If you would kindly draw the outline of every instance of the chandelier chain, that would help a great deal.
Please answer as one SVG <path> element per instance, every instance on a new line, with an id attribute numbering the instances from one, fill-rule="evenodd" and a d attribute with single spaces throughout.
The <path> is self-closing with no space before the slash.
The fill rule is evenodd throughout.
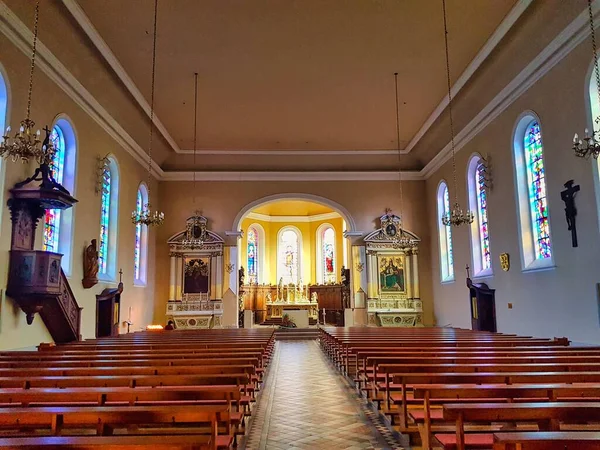
<path id="1" fill-rule="evenodd" d="M 155 89 L 155 77 L 157 37 L 157 22 L 158 4 L 158 0 L 155 0 L 154 5 L 154 13 L 153 36 L 152 62 L 151 81 L 151 90 L 150 113 L 150 130 L 148 154 L 148 198 L 150 198 L 150 187 L 152 163 L 153 130 L 154 126 L 154 111 Z"/>
<path id="2" fill-rule="evenodd" d="M 595 73 L 596 82 L 598 99 L 600 105 L 600 70 L 598 62 L 597 49 L 594 21 L 593 15 L 592 4 L 591 0 L 588 0 L 588 7 L 590 30 L 592 47 L 593 49 L 593 53 Z"/>
<path id="3" fill-rule="evenodd" d="M 403 204 L 404 206 L 403 197 L 402 170 L 401 161 L 400 138 L 399 110 L 398 87 L 398 72 L 394 73 L 395 85 L 395 101 L 396 123 L 396 135 L 397 149 L 399 177 L 399 183 L 400 205 L 400 217 L 402 221 L 404 217 L 403 214 Z"/>
<path id="4" fill-rule="evenodd" d="M 194 96 L 195 100 L 194 105 L 194 116 L 193 139 L 193 191 L 194 189 L 193 198 L 193 204 L 195 208 L 196 200 L 196 160 L 197 138 L 197 116 L 198 94 L 198 75 L 197 71 L 194 75 L 195 79 L 195 83 Z"/>
<path id="5" fill-rule="evenodd" d="M 448 107 L 450 127 L 451 137 L 451 149 L 452 159 L 453 181 L 455 202 L 458 202 L 457 181 L 456 170 L 455 153 L 454 130 L 452 107 L 452 101 L 450 67 L 449 56 L 448 33 L 446 11 L 446 1 L 442 0 L 443 8 L 444 34 L 445 48 L 446 70 L 448 94 Z"/>
<path id="6" fill-rule="evenodd" d="M 30 117 L 33 86 L 33 80 L 35 64 L 37 49 L 38 27 L 39 17 L 39 0 L 37 0 L 35 7 L 34 22 L 33 33 L 32 52 L 30 69 L 29 78 L 28 95 L 26 116 L 26 120 L 29 121 Z"/>

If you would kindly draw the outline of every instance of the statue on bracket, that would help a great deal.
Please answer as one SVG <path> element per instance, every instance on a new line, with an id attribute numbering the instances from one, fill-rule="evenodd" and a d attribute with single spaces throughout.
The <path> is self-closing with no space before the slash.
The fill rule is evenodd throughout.
<path id="1" fill-rule="evenodd" d="M 97 243 L 96 239 L 92 239 L 90 245 L 86 247 L 84 251 L 83 264 L 83 270 L 84 276 L 82 280 L 82 284 L 85 289 L 89 289 L 98 283 L 97 275 L 99 270 L 98 257 Z"/>

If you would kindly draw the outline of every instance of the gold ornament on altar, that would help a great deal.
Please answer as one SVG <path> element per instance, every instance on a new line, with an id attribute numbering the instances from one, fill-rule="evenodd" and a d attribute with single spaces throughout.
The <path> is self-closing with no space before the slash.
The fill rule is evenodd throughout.
<path id="1" fill-rule="evenodd" d="M 510 258 L 508 253 L 503 253 L 499 255 L 502 270 L 507 272 L 510 268 Z"/>
<path id="2" fill-rule="evenodd" d="M 233 272 L 234 268 L 234 264 L 230 263 L 227 263 L 225 269 L 226 267 L 226 271 L 230 274 Z"/>
<path id="3" fill-rule="evenodd" d="M 364 263 L 362 262 L 357 262 L 356 265 L 356 269 L 358 272 L 362 272 L 364 269 Z"/>

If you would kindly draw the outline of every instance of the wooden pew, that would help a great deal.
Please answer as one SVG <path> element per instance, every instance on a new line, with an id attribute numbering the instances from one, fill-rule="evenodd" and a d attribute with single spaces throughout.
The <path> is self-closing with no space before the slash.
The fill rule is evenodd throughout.
<path id="1" fill-rule="evenodd" d="M 436 439 L 447 449 L 465 450 L 466 445 L 474 445 L 480 448 L 493 448 L 493 433 L 472 433 L 465 435 L 464 423 L 517 422 L 537 422 L 541 431 L 559 431 L 561 422 L 573 421 L 582 422 L 600 421 L 600 402 L 546 402 L 544 403 L 505 403 L 455 404 L 444 404 L 443 409 L 444 420 L 455 422 L 456 434 L 435 434 Z"/>
<path id="2" fill-rule="evenodd" d="M 494 450 L 598 450 L 600 447 L 600 432 L 508 432 L 504 433 L 494 434 Z"/>
<path id="3" fill-rule="evenodd" d="M 45 436 L 43 437 L 28 437 L 0 438 L 0 448 L 25 450 L 50 449 L 103 450 L 118 450 L 122 449 L 133 450 L 148 450 L 148 436 L 75 436 L 71 437 L 55 436 Z M 192 435 L 162 435 L 152 436 L 152 450 L 209 450 L 213 448 L 210 436 Z"/>

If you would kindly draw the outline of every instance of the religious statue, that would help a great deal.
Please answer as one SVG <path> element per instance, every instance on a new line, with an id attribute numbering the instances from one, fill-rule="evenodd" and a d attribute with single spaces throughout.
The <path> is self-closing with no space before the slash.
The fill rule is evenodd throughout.
<path id="1" fill-rule="evenodd" d="M 239 275 L 239 287 L 242 287 L 244 284 L 245 274 L 245 270 L 243 266 L 240 266 L 238 273 Z"/>
<path id="2" fill-rule="evenodd" d="M 83 270 L 84 276 L 82 280 L 82 284 L 85 289 L 89 289 L 98 283 L 97 273 L 99 269 L 97 243 L 96 239 L 92 239 L 90 245 L 86 247 L 84 251 L 83 266 Z"/>
<path id="3" fill-rule="evenodd" d="M 561 198 L 565 204 L 565 213 L 568 229 L 571 233 L 572 239 L 572 247 L 578 247 L 576 227 L 576 219 L 577 211 L 574 200 L 577 192 L 581 191 L 579 185 L 574 185 L 574 180 L 569 180 L 564 184 L 565 190 L 561 192 Z"/>
<path id="4" fill-rule="evenodd" d="M 311 294 L 310 301 L 312 303 L 316 303 L 318 300 L 318 294 L 316 292 L 312 292 Z"/>
<path id="5" fill-rule="evenodd" d="M 283 277 L 281 277 L 278 284 L 277 291 L 277 301 L 282 300 L 283 298 Z"/>

